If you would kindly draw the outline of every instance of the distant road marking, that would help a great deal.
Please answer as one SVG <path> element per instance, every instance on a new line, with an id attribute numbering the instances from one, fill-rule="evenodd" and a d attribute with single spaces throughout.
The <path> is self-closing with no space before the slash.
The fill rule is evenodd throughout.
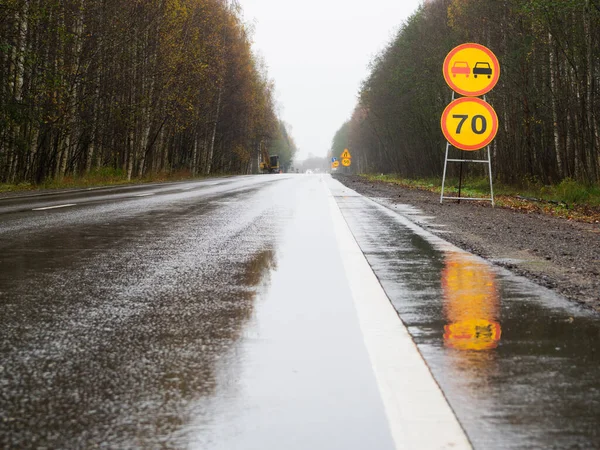
<path id="1" fill-rule="evenodd" d="M 155 195 L 155 193 L 142 193 L 144 194 L 139 194 L 133 196 L 135 197 L 143 197 Z"/>
<path id="2" fill-rule="evenodd" d="M 37 208 L 32 209 L 32 211 L 39 211 L 55 209 L 76 206 L 76 204 L 67 204 L 63 205 L 60 205 L 47 207 Z"/>
<path id="3" fill-rule="evenodd" d="M 373 272 L 350 230 L 335 199 L 335 195 L 329 192 L 330 209 L 337 241 L 357 312 L 365 344 L 369 354 L 391 430 L 397 449 L 471 449 L 471 444 L 407 330 Z"/>

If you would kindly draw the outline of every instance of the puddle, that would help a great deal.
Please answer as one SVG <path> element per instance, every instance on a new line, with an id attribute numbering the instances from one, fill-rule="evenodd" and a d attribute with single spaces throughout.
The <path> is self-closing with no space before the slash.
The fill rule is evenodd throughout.
<path id="1" fill-rule="evenodd" d="M 418 227 L 393 211 L 365 198 L 351 196 L 337 200 L 358 242 L 400 316 L 408 328 L 475 448 L 600 448 L 600 320 L 592 313 L 582 309 L 550 291 L 465 252 Z M 404 212 L 416 213 L 412 208 L 402 208 Z"/>

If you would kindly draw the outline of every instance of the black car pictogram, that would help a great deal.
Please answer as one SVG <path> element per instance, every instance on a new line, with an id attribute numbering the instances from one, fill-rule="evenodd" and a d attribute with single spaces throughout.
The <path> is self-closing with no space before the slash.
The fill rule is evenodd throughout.
<path id="1" fill-rule="evenodd" d="M 490 79 L 492 75 L 492 69 L 489 63 L 487 62 L 477 62 L 474 67 L 472 71 L 475 79 L 479 75 L 487 75 Z"/>

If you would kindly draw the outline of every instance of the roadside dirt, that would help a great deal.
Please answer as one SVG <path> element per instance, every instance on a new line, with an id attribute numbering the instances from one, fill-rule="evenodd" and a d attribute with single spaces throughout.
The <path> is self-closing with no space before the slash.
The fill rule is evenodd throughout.
<path id="1" fill-rule="evenodd" d="M 386 182 L 370 181 L 358 176 L 346 175 L 335 175 L 336 179 L 361 194 L 370 197 L 388 198 L 394 203 L 411 205 L 421 210 L 426 216 L 436 216 L 432 223 L 445 226 L 443 234 L 439 233 L 440 228 L 419 224 L 424 228 L 463 249 L 478 255 L 555 291 L 568 298 L 600 313 L 600 223 L 586 223 L 553 217 L 538 211 L 528 212 L 500 207 L 491 207 L 490 203 L 446 200 L 441 205 L 439 195 L 428 191 L 407 188 Z"/>

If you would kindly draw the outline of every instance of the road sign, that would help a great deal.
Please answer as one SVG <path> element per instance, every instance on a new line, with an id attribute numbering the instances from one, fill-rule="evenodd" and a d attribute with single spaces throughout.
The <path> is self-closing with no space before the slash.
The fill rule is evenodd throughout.
<path id="1" fill-rule="evenodd" d="M 485 147 L 495 138 L 498 128 L 498 118 L 496 112 L 488 103 L 478 98 L 464 97 L 454 101 L 447 106 L 442 116 L 441 123 L 443 134 L 451 145 L 462 150 L 471 151 L 478 150 Z"/>
<path id="2" fill-rule="evenodd" d="M 332 167 L 335 168 L 339 167 L 340 163 L 337 159 L 332 163 Z"/>
<path id="3" fill-rule="evenodd" d="M 448 85 L 456 92 L 462 95 L 471 97 L 482 96 L 491 90 L 496 84 L 500 75 L 500 66 L 497 58 L 491 50 L 479 44 L 471 43 L 467 43 L 458 46 L 449 52 L 444 61 L 443 70 L 444 77 Z"/>
<path id="4" fill-rule="evenodd" d="M 340 157 L 342 159 L 351 159 L 351 155 L 347 148 L 346 148 Z"/>
<path id="5" fill-rule="evenodd" d="M 351 159 L 349 158 L 343 158 L 342 161 L 342 165 L 346 167 L 349 167 L 351 164 Z"/>
<path id="6" fill-rule="evenodd" d="M 339 159 L 335 157 L 332 157 L 331 162 L 334 163 Z"/>

